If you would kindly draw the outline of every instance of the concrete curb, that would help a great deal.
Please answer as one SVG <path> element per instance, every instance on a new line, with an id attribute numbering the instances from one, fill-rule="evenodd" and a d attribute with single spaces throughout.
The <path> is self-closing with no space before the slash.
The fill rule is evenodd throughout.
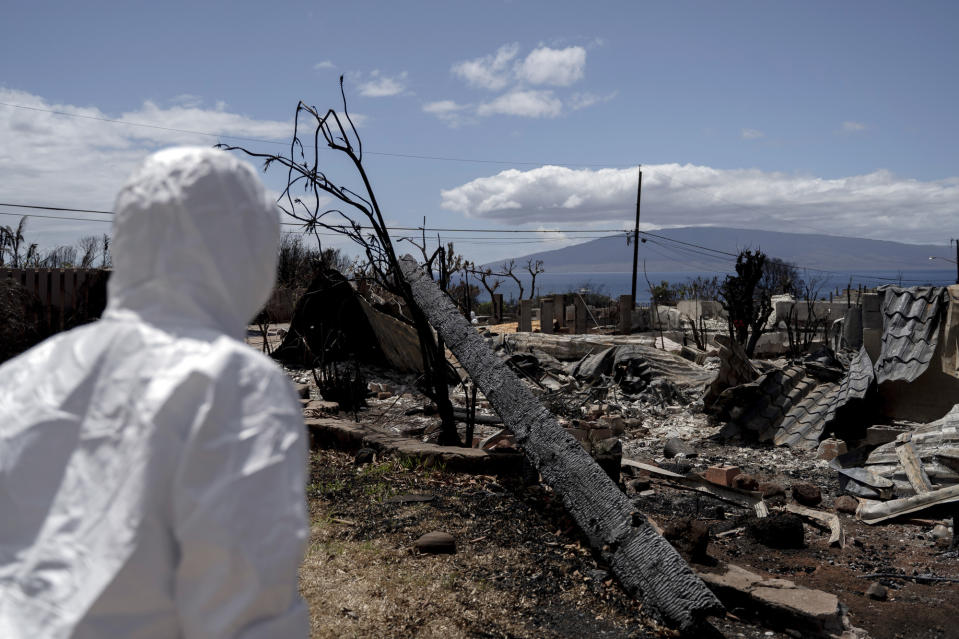
<path id="1" fill-rule="evenodd" d="M 450 471 L 484 474 L 517 474 L 521 471 L 523 456 L 519 453 L 491 452 L 479 449 L 437 445 L 413 440 L 398 434 L 390 433 L 370 426 L 336 418 L 317 418 L 304 420 L 310 439 L 311 448 L 330 448 L 353 451 L 366 447 L 381 452 L 394 454 L 402 459 L 410 459 L 428 467 L 442 467 Z"/>

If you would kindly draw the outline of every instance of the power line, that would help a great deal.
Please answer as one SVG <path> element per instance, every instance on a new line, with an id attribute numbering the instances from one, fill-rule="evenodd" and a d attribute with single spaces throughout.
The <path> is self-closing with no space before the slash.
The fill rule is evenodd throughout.
<path id="1" fill-rule="evenodd" d="M 426 227 L 394 226 L 388 228 L 395 230 L 439 232 L 464 232 L 487 233 L 603 233 L 607 234 L 612 233 L 617 234 L 624 233 L 625 229 L 516 229 L 498 228 L 494 229 L 472 228 Z M 42 210 L 91 213 L 109 215 L 115 215 L 114 211 L 97 210 L 66 207 L 0 202 L 0 206 Z M 284 224 L 299 226 L 299 223 L 286 223 Z M 41 217 L 34 213 L 30 216 Z M 361 227 L 365 229 L 371 227 Z"/>
<path id="2" fill-rule="evenodd" d="M 551 233 L 567 234 L 580 233 L 625 233 L 623 229 L 540 229 L 536 230 L 518 229 L 497 229 L 417 227 L 389 227 L 386 231 L 422 231 L 456 233 L 467 232 L 509 234 L 522 233 L 534 233 L 538 234 Z M 653 239 L 648 241 L 665 249 L 688 253 L 686 257 L 695 256 L 699 258 L 716 259 L 721 255 L 736 258 L 738 254 L 678 240 L 656 233 L 640 231 L 641 235 L 678 245 L 679 246 L 667 246 Z M 490 236 L 479 237 L 459 236 L 456 241 L 483 242 L 485 246 L 500 245 L 540 244 L 545 242 L 562 241 L 563 238 L 542 238 L 538 240 L 508 240 Z M 925 280 L 863 275 L 797 265 L 798 269 L 834 275 L 850 276 L 857 279 L 881 282 L 925 282 Z M 116 215 L 113 211 L 7 203 L 0 202 L 0 206 L 56 211 Z M 49 215 L 30 213 L 28 217 L 88 222 L 111 223 L 111 220 Z M 343 235 L 335 231 L 319 231 L 318 234 L 325 237 L 334 237 Z M 390 237 L 397 240 L 411 236 L 407 234 L 398 234 L 390 233 Z M 303 223 L 281 222 L 282 226 L 301 227 Z M 671 259 L 683 260 L 682 256 L 671 257 L 654 250 L 654 252 Z M 0 215 L 17 216 L 21 214 L 0 211 Z M 574 239 L 591 239 L 587 236 Z M 372 227 L 361 227 L 362 231 Z"/>
<path id="3" fill-rule="evenodd" d="M 561 242 L 564 238 L 544 238 L 537 240 L 526 240 L 522 239 L 510 240 L 495 237 L 483 236 L 477 237 L 459 236 L 456 241 L 464 241 L 498 243 L 502 245 L 519 244 L 535 244 L 547 242 Z M 32 213 L 28 214 L 10 213 L 0 211 L 0 215 L 13 216 L 18 217 L 22 216 L 36 218 L 65 220 L 87 222 L 112 223 L 112 220 L 51 215 Z M 317 231 L 320 235 L 329 237 L 342 236 L 342 233 L 334 231 Z M 418 239 L 406 233 L 390 233 L 391 237 L 398 239 L 407 238 Z M 390 227 L 387 231 L 419 230 L 419 228 L 409 227 Z M 299 227 L 303 225 L 299 223 L 281 222 L 281 225 Z M 87 212 L 103 213 L 112 215 L 112 212 L 94 211 Z M 74 210 L 72 209 L 61 209 L 54 207 L 47 207 L 53 210 Z M 587 237 L 582 239 L 591 239 Z"/>
<path id="4" fill-rule="evenodd" d="M 73 212 L 92 213 L 110 215 L 116 214 L 112 211 L 95 210 L 63 207 L 58 207 L 42 205 L 33 205 L 9 203 L 0 203 L 0 206 L 19 208 L 58 211 Z"/>
<path id="5" fill-rule="evenodd" d="M 53 219 L 68 220 L 90 222 L 112 223 L 112 220 L 104 220 L 92 218 L 85 218 L 37 214 L 24 214 L 16 213 L 0 212 L 0 215 L 23 217 L 31 217 Z"/>
<path id="6" fill-rule="evenodd" d="M 738 257 L 738 254 L 731 253 L 724 251 L 686 242 L 653 233 L 640 231 L 640 234 L 679 244 L 704 250 L 732 257 Z"/>

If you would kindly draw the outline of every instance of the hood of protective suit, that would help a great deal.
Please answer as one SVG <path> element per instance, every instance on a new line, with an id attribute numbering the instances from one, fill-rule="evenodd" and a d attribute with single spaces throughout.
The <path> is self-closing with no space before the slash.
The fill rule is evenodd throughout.
<path id="1" fill-rule="evenodd" d="M 108 283 L 108 305 L 105 317 L 134 316 L 151 324 L 189 328 L 202 327 L 218 330 L 238 338 L 256 311 L 266 302 L 274 282 L 279 236 L 278 212 L 252 168 L 231 155 L 214 149 L 182 147 L 154 153 L 130 178 L 117 196 L 112 252 L 114 271 Z"/>

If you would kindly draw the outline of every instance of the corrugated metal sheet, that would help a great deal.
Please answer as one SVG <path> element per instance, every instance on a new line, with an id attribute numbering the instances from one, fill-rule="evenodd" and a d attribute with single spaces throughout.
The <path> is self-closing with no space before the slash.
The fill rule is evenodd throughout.
<path id="1" fill-rule="evenodd" d="M 927 369 L 936 349 L 940 322 L 945 308 L 945 287 L 916 287 L 904 288 L 893 286 L 880 287 L 884 294 L 882 307 L 883 329 L 881 352 L 875 367 L 877 383 L 899 380 L 910 382 L 915 380 Z"/>
<path id="2" fill-rule="evenodd" d="M 811 376 L 799 365 L 769 372 L 756 382 L 760 391 L 757 401 L 747 408 L 736 422 L 737 426 L 757 433 L 761 441 L 771 441 L 777 445 L 785 445 L 808 449 L 814 449 L 828 424 L 835 418 L 837 411 L 852 399 L 861 399 L 865 396 L 874 378 L 872 365 L 865 348 L 861 348 L 850 364 L 848 371 L 839 383 L 820 382 Z"/>
<path id="3" fill-rule="evenodd" d="M 909 437 L 931 481 L 939 487 L 959 483 L 959 405 L 941 419 L 919 427 L 909 433 Z M 875 449 L 868 457 L 865 468 L 895 482 L 898 492 L 903 495 L 909 495 L 915 493 L 902 468 L 896 449 L 897 442 L 890 442 Z"/>
<path id="4" fill-rule="evenodd" d="M 773 439 L 775 445 L 787 445 L 810 449 L 815 448 L 828 424 L 835 418 L 837 411 L 851 400 L 864 398 L 874 378 L 872 362 L 863 346 L 850 363 L 849 369 L 839 384 L 821 383 L 789 413 L 777 429 Z"/>
<path id="5" fill-rule="evenodd" d="M 852 399 L 862 399 L 875 379 L 874 367 L 865 348 L 861 346 L 859 352 L 850 362 L 849 368 L 840 385 L 840 393 L 836 400 L 841 403 L 835 408 L 837 409 Z"/>

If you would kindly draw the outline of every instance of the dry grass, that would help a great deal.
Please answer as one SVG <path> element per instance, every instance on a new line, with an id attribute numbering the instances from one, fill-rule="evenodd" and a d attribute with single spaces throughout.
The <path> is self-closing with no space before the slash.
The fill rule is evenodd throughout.
<path id="1" fill-rule="evenodd" d="M 350 456 L 331 451 L 315 454 L 311 489 L 312 529 L 310 548 L 300 571 L 301 591 L 311 609 L 312 637 L 650 637 L 639 615 L 639 604 L 625 596 L 611 580 L 589 577 L 598 564 L 540 486 L 530 488 L 489 477 L 473 477 L 406 467 L 391 460 L 355 470 Z M 412 542 L 423 533 L 442 529 L 457 538 L 456 555 L 420 555 L 411 550 Z M 387 496 L 406 493 L 434 494 L 434 502 L 397 505 L 383 503 Z"/>

